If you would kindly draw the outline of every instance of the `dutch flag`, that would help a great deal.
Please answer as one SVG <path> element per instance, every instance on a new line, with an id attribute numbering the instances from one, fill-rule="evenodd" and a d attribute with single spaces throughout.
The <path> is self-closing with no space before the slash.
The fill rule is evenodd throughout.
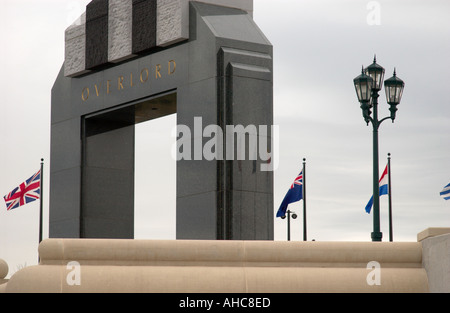
<path id="1" fill-rule="evenodd" d="M 388 193 L 388 167 L 387 165 L 379 181 L 379 195 L 387 195 Z M 373 194 L 372 196 L 365 208 L 366 211 L 369 215 L 373 204 Z"/>

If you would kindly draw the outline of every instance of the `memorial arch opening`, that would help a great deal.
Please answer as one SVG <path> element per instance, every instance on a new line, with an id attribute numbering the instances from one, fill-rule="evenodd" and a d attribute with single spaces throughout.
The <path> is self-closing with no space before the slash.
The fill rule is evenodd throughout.
<path id="1" fill-rule="evenodd" d="M 134 214 L 135 206 L 133 193 L 135 189 L 135 125 L 141 123 L 176 113 L 176 93 L 163 94 L 137 103 L 127 104 L 107 110 L 90 114 L 82 117 L 82 173 L 80 235 L 84 238 L 101 238 L 105 237 L 124 238 L 134 238 Z"/>

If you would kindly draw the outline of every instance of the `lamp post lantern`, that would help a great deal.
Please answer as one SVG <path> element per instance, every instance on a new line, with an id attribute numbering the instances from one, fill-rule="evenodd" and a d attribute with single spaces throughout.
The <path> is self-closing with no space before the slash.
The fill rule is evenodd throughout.
<path id="1" fill-rule="evenodd" d="M 354 83 L 358 99 L 361 104 L 361 108 L 363 112 L 363 117 L 368 125 L 369 122 L 371 111 L 370 112 L 371 106 L 370 102 L 371 96 L 371 92 L 373 83 L 373 79 L 369 76 L 364 73 L 364 69 L 363 68 L 360 75 L 354 79 Z"/>
<path id="2" fill-rule="evenodd" d="M 379 164 L 378 141 L 378 130 L 382 122 L 390 118 L 394 122 L 396 116 L 397 106 L 400 103 L 403 91 L 405 85 L 403 81 L 396 76 L 396 72 L 394 69 L 394 76 L 388 79 L 384 82 L 386 93 L 387 101 L 390 106 L 391 115 L 380 120 L 378 118 L 378 102 L 379 92 L 382 88 L 385 69 L 376 63 L 375 57 L 373 63 L 364 70 L 364 68 L 359 76 L 354 79 L 354 83 L 358 99 L 361 104 L 364 119 L 367 124 L 371 123 L 373 127 L 373 231 L 371 235 L 372 241 L 382 241 L 382 233 L 380 230 L 380 215 L 379 192 Z"/>
<path id="3" fill-rule="evenodd" d="M 404 86 L 405 85 L 403 81 L 396 76 L 396 70 L 394 69 L 393 77 L 385 81 L 385 87 L 387 103 L 390 105 L 391 118 L 393 122 L 394 121 L 396 114 L 397 109 L 397 105 L 400 103 L 403 92 Z"/>

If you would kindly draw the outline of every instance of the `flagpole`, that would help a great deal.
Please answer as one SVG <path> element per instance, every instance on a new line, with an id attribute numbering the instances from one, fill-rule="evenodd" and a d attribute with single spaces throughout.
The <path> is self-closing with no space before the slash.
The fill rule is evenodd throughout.
<path id="1" fill-rule="evenodd" d="M 287 211 L 288 215 L 287 213 L 288 216 L 287 227 L 287 241 L 290 241 L 290 223 L 291 211 L 289 210 Z"/>
<path id="2" fill-rule="evenodd" d="M 45 159 L 41 158 L 41 162 L 40 179 L 40 207 L 39 226 L 39 245 L 42 241 L 43 225 L 43 188 L 44 178 L 43 180 L 44 172 L 44 160 Z"/>
<path id="3" fill-rule="evenodd" d="M 391 167 L 390 163 L 391 159 L 391 155 L 392 154 L 388 153 L 388 187 L 389 215 L 389 237 L 390 242 L 393 242 L 393 233 L 392 214 L 392 200 L 391 196 L 392 192 L 391 187 Z"/>
<path id="4" fill-rule="evenodd" d="M 303 198 L 303 241 L 307 241 L 307 231 L 306 212 L 306 158 L 303 158 L 303 182 L 302 186 L 303 190 L 302 194 Z"/>

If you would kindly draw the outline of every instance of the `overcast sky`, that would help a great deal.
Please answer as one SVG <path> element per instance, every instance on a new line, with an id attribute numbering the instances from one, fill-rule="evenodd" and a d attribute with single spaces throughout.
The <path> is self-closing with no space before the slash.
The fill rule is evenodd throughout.
<path id="1" fill-rule="evenodd" d="M 450 99 L 448 95 L 450 79 L 450 0 L 420 0 L 374 1 L 350 0 L 343 1 L 329 0 L 254 0 L 254 19 L 274 46 L 274 121 L 280 127 L 279 166 L 275 173 L 274 214 L 302 165 L 302 158 L 307 158 L 307 176 L 308 238 L 323 241 L 349 240 L 369 242 L 372 229 L 372 216 L 365 213 L 364 208 L 372 193 L 372 129 L 365 124 L 353 86 L 353 79 L 360 74 L 361 65 L 370 66 L 375 53 L 379 64 L 386 69 L 386 78 L 392 77 L 393 68 L 406 85 L 395 123 L 387 121 L 380 126 L 380 172 L 385 168 L 388 151 L 392 154 L 392 174 L 394 241 L 416 241 L 417 233 L 429 227 L 450 227 L 450 201 L 444 201 L 438 194 L 450 180 Z M 88 0 L 0 0 L 0 38 L 2 43 L 0 53 L 0 193 L 2 197 L 38 170 L 41 157 L 45 158 L 44 209 L 44 238 L 48 238 L 48 195 L 50 144 L 50 91 L 64 60 L 64 31 L 85 9 Z M 170 135 L 176 122 L 175 115 L 138 125 L 136 143 L 136 216 L 135 237 L 149 239 L 175 239 L 175 162 L 170 156 L 175 139 Z M 8 212 L 2 199 L 0 205 L 0 257 L 9 263 L 11 275 L 20 267 L 37 264 L 38 219 L 39 201 Z M 302 240 L 302 202 L 290 206 L 300 217 L 291 224 L 293 240 Z M 388 240 L 387 196 L 381 196 L 381 228 L 384 240 Z M 275 224 L 275 240 L 286 240 L 286 220 L 276 219 Z M 389 114 L 383 90 L 379 99 L 381 118 Z"/>

